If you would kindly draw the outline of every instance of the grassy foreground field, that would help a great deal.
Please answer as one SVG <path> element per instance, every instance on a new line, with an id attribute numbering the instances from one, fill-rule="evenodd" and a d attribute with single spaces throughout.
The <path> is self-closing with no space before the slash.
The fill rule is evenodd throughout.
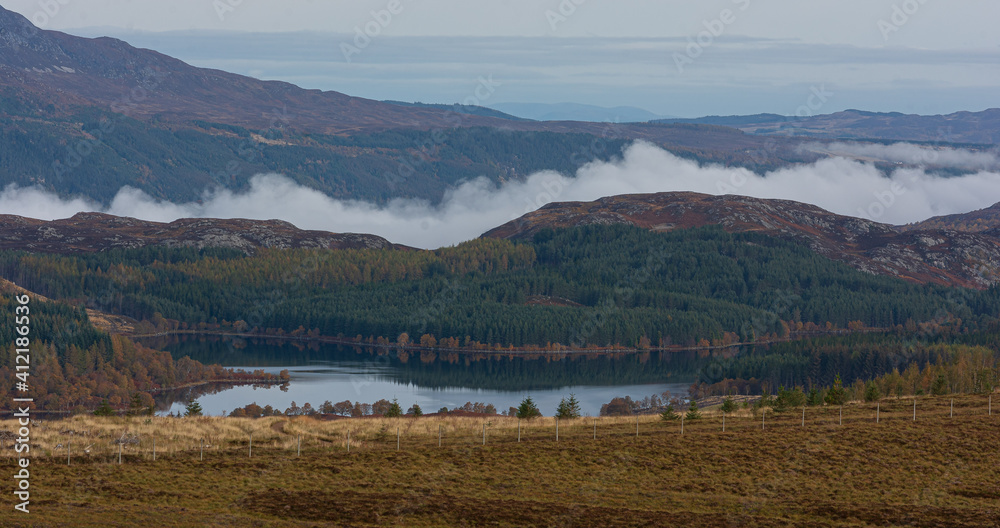
<path id="1" fill-rule="evenodd" d="M 950 397 L 917 399 L 917 421 L 912 420 L 913 399 L 882 400 L 876 416 L 875 403 L 845 405 L 842 426 L 838 408 L 807 409 L 803 427 L 801 410 L 764 417 L 746 412 L 727 416 L 724 434 L 721 415 L 706 414 L 701 420 L 679 424 L 641 417 L 637 436 L 634 418 L 598 419 L 595 440 L 593 418 L 561 423 L 557 443 L 553 418 L 522 423 L 521 442 L 517 441 L 517 420 L 502 418 L 351 419 L 324 421 L 309 418 L 245 420 L 223 418 L 130 420 L 83 418 L 40 424 L 33 433 L 38 442 L 31 466 L 31 514 L 13 512 L 12 479 L 5 478 L 4 505 L 0 511 L 0 526 L 140 526 L 157 527 L 250 526 L 265 527 L 380 526 L 1000 526 L 1000 412 L 988 417 L 986 396 L 956 396 L 953 418 Z M 123 445 L 121 466 L 118 462 L 118 444 L 109 443 L 127 430 L 132 441 Z M 4 451 L 11 476 L 15 470 L 8 443 Z M 65 439 L 70 438 L 72 459 L 67 467 Z M 157 459 L 152 459 L 152 438 L 157 437 Z M 350 428 L 353 439 L 348 453 L 346 435 Z M 481 442 L 484 422 L 487 426 L 486 446 Z M 248 443 L 250 431 L 254 436 L 252 458 Z M 201 437 L 207 438 L 202 461 Z"/>

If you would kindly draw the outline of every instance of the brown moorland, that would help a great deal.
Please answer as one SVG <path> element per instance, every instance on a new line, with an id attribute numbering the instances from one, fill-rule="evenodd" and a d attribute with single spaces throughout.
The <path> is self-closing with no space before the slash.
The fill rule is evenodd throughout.
<path id="1" fill-rule="evenodd" d="M 521 423 L 521 442 L 517 442 L 517 420 L 501 417 L 446 417 L 325 421 L 308 418 L 247 420 L 204 418 L 105 419 L 102 424 L 91 417 L 39 424 L 37 458 L 33 461 L 31 514 L 14 513 L 11 503 L 0 511 L 2 526 L 247 526 L 276 527 L 367 526 L 994 526 L 1000 524 L 1000 471 L 993 457 L 1000 445 L 1000 416 L 987 414 L 987 395 L 956 396 L 953 417 L 950 397 L 917 397 L 917 420 L 912 419 L 913 398 L 846 405 L 841 426 L 838 407 L 807 408 L 804 427 L 800 410 L 763 417 L 744 410 L 727 417 L 726 432 L 721 431 L 721 415 L 710 410 L 680 433 L 680 424 L 642 416 L 637 437 L 633 417 L 596 419 L 584 418 L 563 422 L 556 442 L 553 418 Z M 96 446 L 131 428 L 143 441 L 130 447 L 119 466 L 115 447 L 75 456 L 67 467 L 64 447 L 53 442 L 82 427 Z M 152 461 L 146 427 L 152 427 L 168 451 Z M 219 434 L 202 459 L 195 437 L 213 429 Z M 249 427 L 255 431 L 252 459 L 245 438 Z M 348 453 L 345 432 L 352 427 L 354 436 Z M 488 432 L 485 447 L 480 433 L 485 423 Z M 446 432 L 438 448 L 438 425 Z M 11 479 L 3 495 L 10 497 Z"/>

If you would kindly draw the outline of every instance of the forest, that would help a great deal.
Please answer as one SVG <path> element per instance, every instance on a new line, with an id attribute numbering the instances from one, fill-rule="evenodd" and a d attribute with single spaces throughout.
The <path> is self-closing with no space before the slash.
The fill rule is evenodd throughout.
<path id="1" fill-rule="evenodd" d="M 864 273 L 820 256 L 799 245 L 758 234 L 730 234 L 715 226 L 660 234 L 628 226 L 588 226 L 558 231 L 544 230 L 525 243 L 484 238 L 433 251 L 389 250 L 261 250 L 252 256 L 229 250 L 172 249 L 157 247 L 68 256 L 19 252 L 0 252 L 0 275 L 16 284 L 50 297 L 146 321 L 156 330 L 222 328 L 260 334 L 332 336 L 367 342 L 482 348 L 651 348 L 675 346 L 721 346 L 774 340 L 814 332 L 883 330 L 920 327 L 946 316 L 973 332 L 994 320 L 1000 304 L 996 288 L 984 291 L 955 290 Z"/>
<path id="2" fill-rule="evenodd" d="M 95 407 L 104 400 L 117 409 L 128 406 L 145 409 L 154 404 L 152 393 L 161 389 L 208 381 L 272 383 L 280 380 L 262 371 L 248 372 L 225 369 L 217 365 L 206 365 L 186 357 L 175 360 L 170 353 L 141 346 L 122 336 L 110 335 L 93 328 L 84 309 L 62 303 L 33 300 L 28 304 L 31 336 L 38 336 L 31 340 L 29 374 L 26 378 L 29 390 L 25 392 L 15 390 L 16 377 L 15 354 L 0 354 L 0 395 L 4 401 L 3 408 L 9 409 L 13 398 L 34 398 L 36 409 L 54 412 L 77 412 Z M 17 304 L 11 294 L 0 295 L 0 312 L 14 315 Z M 16 336 L 13 323 L 0 326 L 0 343 L 11 344 Z"/>
<path id="3" fill-rule="evenodd" d="M 0 277 L 65 304 L 50 304 L 59 324 L 39 322 L 39 333 L 68 345 L 39 352 L 70 386 L 93 387 L 86 395 L 67 395 L 51 390 L 61 405 L 75 405 L 93 395 L 113 394 L 122 402 L 129 392 L 205 377 L 225 378 L 222 372 L 179 374 L 166 357 L 134 367 L 126 355 L 155 353 L 91 329 L 85 321 L 84 307 L 138 319 L 137 333 L 178 332 L 232 333 L 265 337 L 331 338 L 362 344 L 417 346 L 424 351 L 400 352 L 398 357 L 449 356 L 461 351 L 673 350 L 692 347 L 742 347 L 740 354 L 723 354 L 701 370 L 696 393 L 763 392 L 780 386 L 827 387 L 840 375 L 847 385 L 911 367 L 941 364 L 949 357 L 942 346 L 997 347 L 1000 334 L 998 290 L 958 290 L 863 273 L 820 256 L 795 243 L 753 233 L 730 234 L 715 226 L 660 234 L 622 225 L 595 225 L 562 230 L 543 230 L 527 241 L 480 239 L 432 251 L 404 250 L 259 250 L 249 255 L 235 250 L 155 247 L 71 255 L 0 251 Z M 100 380 L 125 372 L 131 381 L 111 384 L 122 389 L 100 388 Z M 479 377 L 509 375 L 487 369 Z M 64 338 L 65 328 L 77 328 Z M 431 377 L 448 377 L 444 370 Z"/>

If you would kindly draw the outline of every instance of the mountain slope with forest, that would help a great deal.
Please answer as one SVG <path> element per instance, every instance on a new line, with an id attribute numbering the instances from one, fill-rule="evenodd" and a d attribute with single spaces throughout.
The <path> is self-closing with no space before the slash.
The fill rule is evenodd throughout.
<path id="1" fill-rule="evenodd" d="M 730 195 L 716 196 L 685 192 L 606 197 L 593 202 L 568 202 L 550 203 L 540 209 L 487 232 L 484 237 L 520 239 L 527 238 L 544 229 L 600 224 L 627 224 L 655 231 L 666 231 L 709 225 L 720 225 L 730 232 L 757 232 L 803 243 L 814 251 L 831 259 L 843 261 L 862 271 L 898 277 L 916 282 L 979 288 L 985 288 L 1000 278 L 1000 239 L 990 233 L 967 233 L 929 229 L 901 232 L 891 225 L 834 214 L 812 205 L 785 200 L 772 200 Z"/>

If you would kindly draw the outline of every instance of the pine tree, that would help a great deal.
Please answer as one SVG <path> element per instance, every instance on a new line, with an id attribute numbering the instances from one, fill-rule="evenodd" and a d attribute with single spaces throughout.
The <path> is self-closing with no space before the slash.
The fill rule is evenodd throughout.
<path id="1" fill-rule="evenodd" d="M 389 418 L 398 417 L 402 416 L 403 413 L 401 407 L 398 402 L 394 397 L 394 399 L 385 412 L 384 416 Z"/>
<path id="2" fill-rule="evenodd" d="M 561 419 L 567 419 L 578 418 L 581 416 L 580 405 L 574 394 L 571 394 L 568 400 L 564 397 L 557 407 L 556 416 Z"/>
<path id="3" fill-rule="evenodd" d="M 184 415 L 185 417 L 202 416 L 203 410 L 200 404 L 197 400 L 195 400 L 187 404 Z"/>
<path id="4" fill-rule="evenodd" d="M 116 414 L 114 410 L 110 405 L 107 400 L 103 400 L 99 406 L 95 410 L 93 414 L 96 416 L 113 416 Z"/>
<path id="5" fill-rule="evenodd" d="M 689 409 L 685 415 L 685 419 L 689 421 L 697 420 L 701 418 L 701 415 L 698 409 L 697 401 L 693 400 L 690 403 Z"/>
<path id="6" fill-rule="evenodd" d="M 530 419 L 543 416 L 535 403 L 530 396 L 523 399 L 518 408 L 517 413 L 517 417 L 521 419 Z"/>

